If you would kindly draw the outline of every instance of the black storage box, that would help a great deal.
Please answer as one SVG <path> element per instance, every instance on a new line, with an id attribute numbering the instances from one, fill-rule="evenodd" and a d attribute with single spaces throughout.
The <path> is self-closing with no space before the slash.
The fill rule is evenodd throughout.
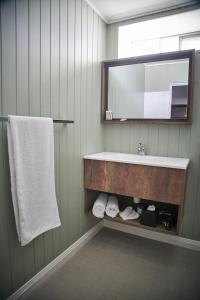
<path id="1" fill-rule="evenodd" d="M 163 224 L 167 230 L 171 230 L 172 228 L 176 226 L 177 220 L 177 214 L 176 214 L 173 212 L 166 211 L 162 210 L 164 211 L 159 211 L 158 216 L 158 222 L 159 224 Z"/>
<path id="2" fill-rule="evenodd" d="M 154 211 L 143 210 L 141 215 L 140 224 L 153 227 L 157 227 L 156 226 L 158 222 L 157 222 L 158 220 L 157 213 L 158 212 Z"/>

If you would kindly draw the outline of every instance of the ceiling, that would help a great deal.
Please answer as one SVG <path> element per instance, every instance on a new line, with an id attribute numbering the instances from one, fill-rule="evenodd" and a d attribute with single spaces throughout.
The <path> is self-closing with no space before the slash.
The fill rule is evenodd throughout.
<path id="1" fill-rule="evenodd" d="M 190 0 L 192 1 L 186 0 L 86 0 L 100 16 L 104 19 L 106 23 L 112 23 L 136 17 L 143 15 L 170 9 L 196 4 L 200 3 L 200 0 Z"/>

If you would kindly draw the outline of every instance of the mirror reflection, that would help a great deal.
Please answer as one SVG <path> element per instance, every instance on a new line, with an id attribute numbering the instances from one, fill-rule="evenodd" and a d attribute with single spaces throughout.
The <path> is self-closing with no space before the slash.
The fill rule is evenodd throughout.
<path id="1" fill-rule="evenodd" d="M 112 112 L 113 119 L 170 119 L 187 118 L 188 94 L 189 61 L 188 58 L 186 59 L 181 59 L 143 63 L 109 67 L 108 72 L 108 110 Z"/>

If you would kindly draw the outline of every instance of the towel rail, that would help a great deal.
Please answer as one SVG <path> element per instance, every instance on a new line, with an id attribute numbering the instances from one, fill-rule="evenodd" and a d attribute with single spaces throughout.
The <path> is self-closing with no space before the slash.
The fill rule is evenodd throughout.
<path id="1" fill-rule="evenodd" d="M 70 123 L 74 123 L 74 121 L 72 120 L 63 120 L 53 119 L 53 122 L 56 123 L 64 123 L 62 124 Z M 0 121 L 6 122 L 7 120 L 8 122 L 8 117 L 4 116 L 0 116 Z"/>

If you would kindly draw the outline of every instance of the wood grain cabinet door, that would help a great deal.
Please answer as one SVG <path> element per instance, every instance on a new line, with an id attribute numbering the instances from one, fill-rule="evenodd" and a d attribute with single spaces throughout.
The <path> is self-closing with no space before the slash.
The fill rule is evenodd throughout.
<path id="1" fill-rule="evenodd" d="M 84 181 L 85 188 L 104 192 L 108 192 L 110 191 L 111 183 L 110 169 L 108 165 L 110 163 L 109 162 L 94 160 L 85 160 L 84 163 L 84 175 L 85 183 Z"/>
<path id="2" fill-rule="evenodd" d="M 176 204 L 178 205 L 182 203 L 184 199 L 185 175 L 185 171 L 181 170 L 166 168 L 128 164 L 116 163 L 111 163 L 110 168 L 110 172 L 112 180 L 111 189 L 112 193 L 130 196 L 136 196 L 145 199 Z"/>
<path id="3" fill-rule="evenodd" d="M 134 196 L 142 198 L 161 202 L 165 202 L 179 205 L 183 203 L 185 186 L 185 170 L 156 167 L 121 163 L 90 160 L 85 160 L 85 188 L 95 190 L 133 197 Z"/>

